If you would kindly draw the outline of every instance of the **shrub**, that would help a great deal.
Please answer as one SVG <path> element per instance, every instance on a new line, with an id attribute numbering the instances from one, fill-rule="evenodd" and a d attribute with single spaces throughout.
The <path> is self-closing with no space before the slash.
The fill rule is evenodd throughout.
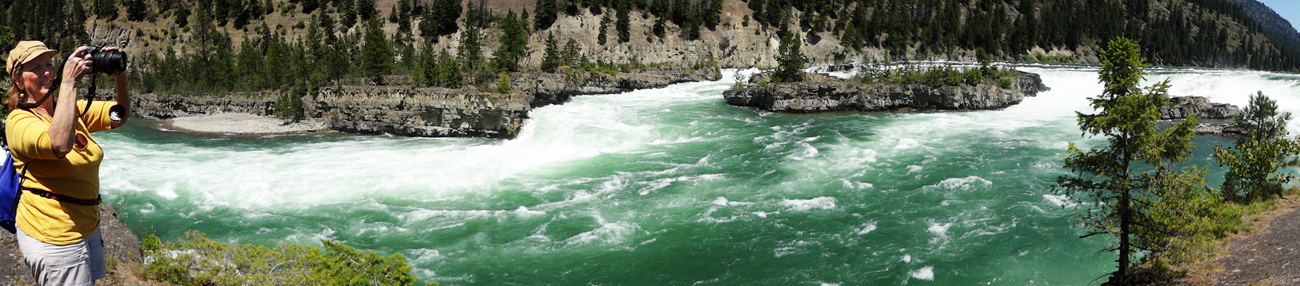
<path id="1" fill-rule="evenodd" d="M 508 73 L 502 72 L 499 77 L 496 86 L 495 92 L 503 94 L 511 94 L 511 81 Z"/>
<path id="2" fill-rule="evenodd" d="M 155 235 L 145 235 L 142 246 L 146 262 L 145 273 L 149 278 L 182 285 L 415 285 L 416 278 L 409 274 L 411 268 L 400 253 L 384 257 L 372 251 L 361 251 L 342 243 L 329 240 L 322 240 L 323 249 L 300 244 L 279 244 L 273 248 L 253 244 L 233 245 L 214 241 L 197 231 L 188 231 L 184 239 L 177 242 L 161 243 Z"/>

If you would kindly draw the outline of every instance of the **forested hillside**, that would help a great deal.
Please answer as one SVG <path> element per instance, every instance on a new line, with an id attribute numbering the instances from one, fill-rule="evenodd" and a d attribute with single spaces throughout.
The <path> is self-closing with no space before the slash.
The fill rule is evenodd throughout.
<path id="1" fill-rule="evenodd" d="M 41 39 L 65 52 L 82 44 L 123 45 L 132 56 L 132 76 L 144 92 L 229 91 L 291 88 L 306 92 L 326 84 L 382 83 L 383 75 L 410 75 L 414 84 L 456 87 L 465 84 L 484 86 L 504 72 L 563 66 L 605 71 L 650 65 L 690 65 L 715 58 L 725 66 L 773 66 L 778 30 L 791 30 L 803 37 L 805 59 L 813 64 L 866 60 L 914 60 L 918 59 L 1071 62 L 1094 63 L 1100 43 L 1122 35 L 1138 41 L 1153 64 L 1300 71 L 1300 45 L 1284 36 L 1275 22 L 1258 22 L 1259 8 L 1244 9 L 1230 0 L 760 0 L 521 0 L 501 1 L 419 0 L 13 0 L 0 2 L 0 45 L 6 50 L 20 39 Z"/>

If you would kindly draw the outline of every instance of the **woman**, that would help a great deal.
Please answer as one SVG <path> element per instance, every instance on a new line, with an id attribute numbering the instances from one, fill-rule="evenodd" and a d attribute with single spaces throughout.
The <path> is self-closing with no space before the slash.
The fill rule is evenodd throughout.
<path id="1" fill-rule="evenodd" d="M 112 75 L 116 80 L 116 103 L 78 101 L 77 83 L 91 71 L 91 56 L 84 54 L 88 47 L 79 47 L 64 61 L 58 97 L 52 100 L 51 85 L 56 78 L 53 59 L 57 53 L 38 41 L 22 41 L 7 55 L 6 70 L 14 84 L 9 93 L 9 112 L 6 123 L 6 135 L 16 170 L 24 170 L 22 189 L 27 193 L 22 195 L 17 207 L 16 219 L 18 244 L 39 285 L 93 285 L 94 280 L 106 276 L 103 247 L 99 227 L 99 186 L 98 171 L 103 153 L 90 133 L 121 126 L 129 116 L 130 101 L 124 76 L 121 72 Z M 119 122 L 110 121 L 109 110 L 115 104 L 127 108 Z"/>

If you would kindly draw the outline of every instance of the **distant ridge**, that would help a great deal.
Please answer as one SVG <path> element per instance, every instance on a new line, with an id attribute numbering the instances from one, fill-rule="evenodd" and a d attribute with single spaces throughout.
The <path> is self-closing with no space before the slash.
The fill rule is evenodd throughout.
<path id="1" fill-rule="evenodd" d="M 1293 44 L 1300 45 L 1300 34 L 1289 21 L 1282 17 L 1269 7 L 1255 0 L 1228 0 L 1228 1 L 1241 7 L 1247 14 L 1251 18 L 1257 23 L 1263 27 L 1267 32 L 1282 36 L 1290 40 Z"/>

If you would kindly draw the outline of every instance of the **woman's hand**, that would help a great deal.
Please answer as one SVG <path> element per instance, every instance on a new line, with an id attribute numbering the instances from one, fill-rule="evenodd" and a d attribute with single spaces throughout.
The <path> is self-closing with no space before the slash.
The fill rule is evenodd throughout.
<path id="1" fill-rule="evenodd" d="M 90 55 L 84 55 L 85 51 L 89 50 L 89 47 L 83 46 L 76 49 L 68 58 L 63 69 L 63 81 L 64 86 L 70 86 L 69 83 L 79 82 L 84 76 L 90 72 L 92 63 Z"/>
<path id="2" fill-rule="evenodd" d="M 126 70 L 123 70 L 116 73 L 110 74 L 109 75 L 119 82 L 126 80 L 125 75 L 124 77 L 125 71 Z M 100 50 L 103 51 L 116 51 L 121 49 L 118 47 L 107 47 Z"/>

